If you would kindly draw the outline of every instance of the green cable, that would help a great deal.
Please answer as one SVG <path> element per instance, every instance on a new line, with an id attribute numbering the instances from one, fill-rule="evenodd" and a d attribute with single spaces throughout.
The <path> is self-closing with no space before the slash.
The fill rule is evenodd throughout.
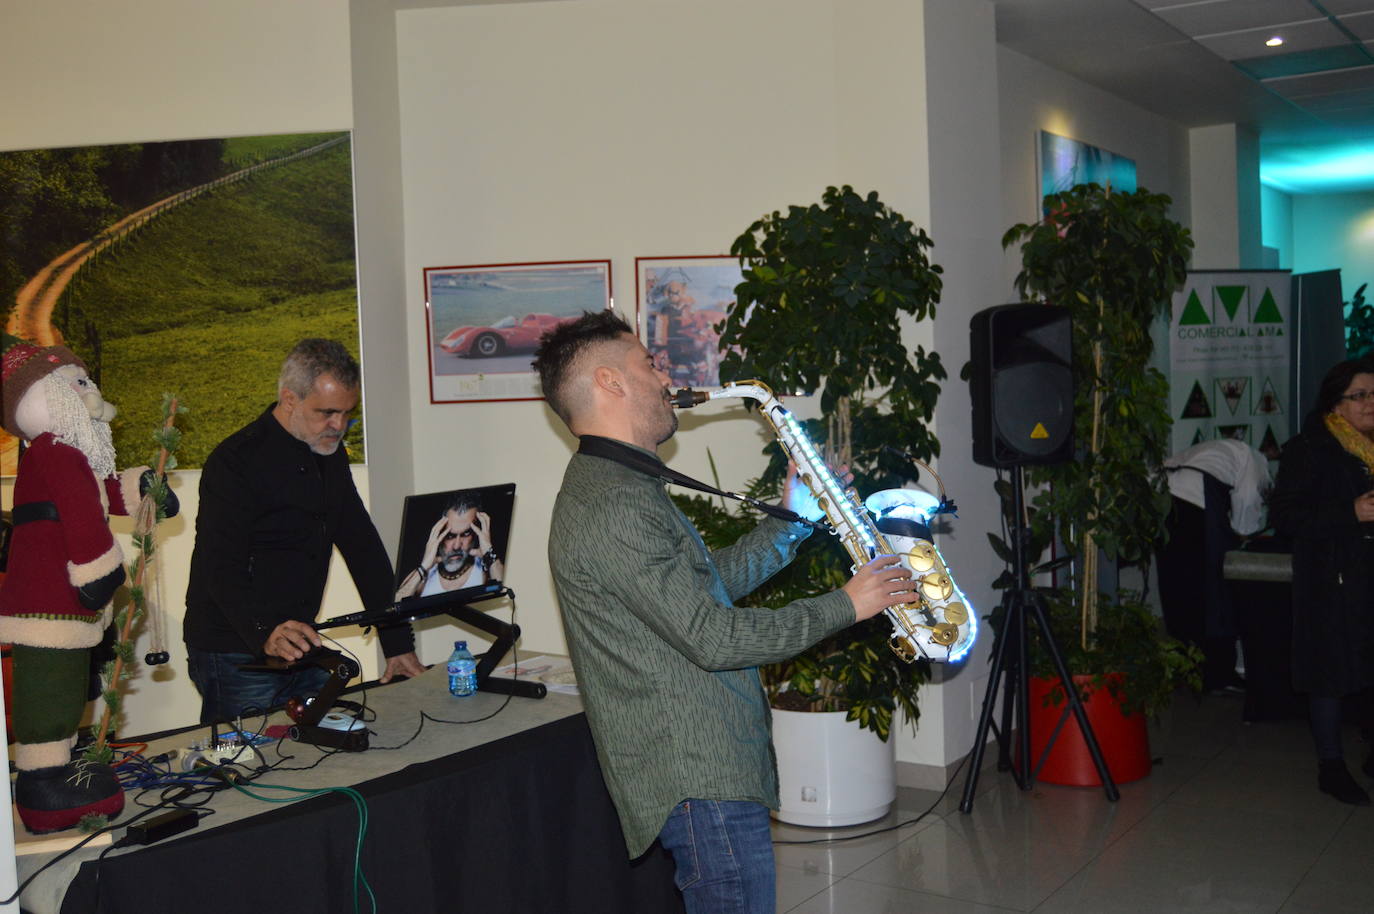
<path id="1" fill-rule="evenodd" d="M 256 800 L 272 803 L 288 803 L 332 793 L 343 793 L 353 801 L 359 817 L 359 827 L 355 850 L 355 874 L 353 884 L 353 897 L 355 914 L 360 911 L 358 888 L 360 882 L 366 891 L 371 903 L 372 910 L 376 912 L 376 901 L 375 896 L 361 869 L 361 853 L 368 823 L 368 815 L 366 801 L 358 791 L 349 787 L 332 787 L 312 790 L 281 785 L 259 784 L 254 785 L 265 790 L 277 790 L 301 795 L 289 798 L 275 798 L 259 795 L 238 784 L 229 782 L 234 789 Z"/>

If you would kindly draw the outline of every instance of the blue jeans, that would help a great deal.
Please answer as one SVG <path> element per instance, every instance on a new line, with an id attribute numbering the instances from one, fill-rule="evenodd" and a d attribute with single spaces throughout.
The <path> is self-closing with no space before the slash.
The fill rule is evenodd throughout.
<path id="1" fill-rule="evenodd" d="M 248 653 L 221 653 L 202 651 L 187 645 L 189 673 L 202 697 L 200 723 L 234 720 L 244 713 L 264 713 L 271 708 L 283 705 L 289 698 L 315 696 L 329 680 L 329 671 L 311 666 L 294 672 L 246 671 L 238 669 L 239 665 L 258 662 L 262 659 Z"/>
<path id="2" fill-rule="evenodd" d="M 755 802 L 688 799 L 674 808 L 660 834 L 661 843 L 674 857 L 676 868 L 675 883 L 682 893 L 687 914 L 774 914 L 776 874 L 769 827 L 769 810 Z"/>

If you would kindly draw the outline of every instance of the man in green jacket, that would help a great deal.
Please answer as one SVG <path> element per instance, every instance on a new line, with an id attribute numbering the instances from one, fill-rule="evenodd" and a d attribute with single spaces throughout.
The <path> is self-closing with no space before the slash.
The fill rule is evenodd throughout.
<path id="1" fill-rule="evenodd" d="M 695 528 L 673 504 L 655 471 L 657 446 L 675 434 L 678 419 L 669 400 L 669 381 L 625 322 L 606 310 L 561 325 L 544 336 L 535 361 L 546 400 L 582 444 L 569 463 L 553 512 L 548 552 L 564 625 L 605 781 L 618 812 L 631 858 L 646 852 L 657 836 L 673 854 L 687 912 L 774 911 L 774 869 L 767 810 L 779 806 L 770 716 L 756 666 L 789 658 L 832 633 L 911 598 L 910 574 L 890 555 L 864 565 L 842 589 L 773 609 L 736 607 L 735 602 L 790 562 L 811 526 L 769 517 L 731 546 L 710 553 Z M 801 505 L 803 490 L 789 477 L 787 506 Z"/>

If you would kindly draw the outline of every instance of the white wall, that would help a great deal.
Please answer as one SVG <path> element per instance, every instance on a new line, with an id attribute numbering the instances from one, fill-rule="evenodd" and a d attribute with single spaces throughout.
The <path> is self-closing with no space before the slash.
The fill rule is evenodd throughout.
<path id="1" fill-rule="evenodd" d="M 1349 301 L 1360 284 L 1370 284 L 1365 293 L 1366 302 L 1374 301 L 1374 191 L 1356 194 L 1328 194 L 1292 195 L 1293 268 L 1296 273 L 1340 268 L 1342 272 L 1342 291 L 1344 300 Z"/>
<path id="2" fill-rule="evenodd" d="M 1237 140 L 1236 175 L 1238 205 L 1235 218 L 1239 247 L 1239 262 L 1242 269 L 1261 269 L 1265 267 L 1262 249 L 1262 201 L 1260 177 L 1260 154 L 1258 134 L 1251 128 L 1238 125 L 1236 129 Z"/>
<path id="3" fill-rule="evenodd" d="M 370 466 L 357 472 L 388 546 L 395 537 L 401 495 L 456 485 L 516 480 L 519 493 L 510 572 L 527 650 L 564 648 L 544 555 L 548 511 L 572 443 L 542 403 L 429 405 L 420 276 L 425 265 L 611 257 L 617 305 L 633 313 L 634 257 L 721 253 L 754 218 L 779 207 L 816 200 L 827 183 L 873 190 L 933 235 L 935 261 L 947 265 L 946 291 L 935 326 L 905 327 L 904 341 L 938 349 L 949 371 L 937 420 L 945 451 L 938 468 L 966 508 L 944 546 L 963 588 L 979 592 L 998 572 L 981 541 L 989 525 L 988 474 L 967 461 L 967 389 L 956 377 L 967 353 L 967 317 L 1010 297 L 1016 257 L 997 250 L 1002 229 L 1036 217 L 1035 130 L 1043 127 L 1135 158 L 1141 185 L 1173 195 L 1179 220 L 1188 222 L 1187 135 L 1180 128 L 992 43 L 991 5 L 983 0 L 639 0 L 595 0 L 487 5 L 328 0 L 217 2 L 149 0 L 118 8 L 71 0 L 7 5 L 0 47 L 1 149 L 353 128 Z M 173 726 L 194 718 L 195 702 L 180 653 L 179 621 L 198 473 L 179 473 L 174 483 L 187 512 L 165 529 L 173 681 L 139 681 L 129 703 L 130 732 Z M 663 455 L 682 471 L 709 479 L 708 450 L 730 488 L 760 472 L 767 433 L 740 408 L 716 404 L 684 415 L 682 429 Z M 940 767 L 966 750 L 979 686 L 971 675 L 924 693 L 922 732 L 898 737 L 901 761 Z M 345 571 L 338 569 L 326 600 L 327 615 L 357 608 Z M 452 636 L 441 630 L 425 635 L 422 660 L 439 660 Z M 35 80 L 56 63 L 78 80 Z M 52 49 L 53 23 L 64 23 L 61 50 Z M 927 104 L 941 136 L 927 136 Z"/>
<path id="4" fill-rule="evenodd" d="M 1189 135 L 1185 128 L 1022 55 L 998 47 L 998 79 L 1001 122 L 1003 229 L 1019 222 L 1033 222 L 1039 218 L 1039 178 L 1036 161 L 1038 130 L 1048 130 L 1128 157 L 1136 161 L 1138 186 L 1173 198 L 1171 217 L 1186 226 L 1191 224 L 1192 202 L 1189 180 Z M 1019 252 L 1012 250 L 1005 253 L 1003 267 L 1009 296 L 1012 292 L 1012 281 L 1019 269 Z"/>
<path id="5" fill-rule="evenodd" d="M 1293 269 L 1294 240 L 1292 195 L 1266 185 L 1261 185 L 1262 241 L 1264 245 L 1278 251 L 1278 261 L 1273 268 L 1284 269 Z"/>
<path id="6" fill-rule="evenodd" d="M 944 268 L 944 285 L 934 330 L 934 344 L 950 377 L 944 384 L 935 418 L 942 451 L 936 467 L 950 496 L 958 504 L 958 516 L 937 533 L 940 549 L 983 628 L 973 655 L 961 666 L 936 669 L 937 685 L 922 694 L 920 727 L 910 748 L 899 742 L 900 757 L 921 763 L 921 767 L 900 769 L 902 784 L 942 788 L 947 767 L 971 747 L 978 714 L 988 684 L 987 669 L 993 638 L 982 618 L 994 608 L 998 599 L 990 584 L 1001 571 L 985 534 L 1000 525 L 992 471 L 971 462 L 971 402 L 967 385 L 958 376 L 969 355 L 969 321 L 974 313 L 1008 300 L 1001 273 L 1001 153 L 998 99 L 998 59 L 992 3 L 959 0 L 926 0 L 926 51 L 930 75 L 927 90 L 930 130 L 930 156 L 933 256 Z"/>
<path id="7" fill-rule="evenodd" d="M 1259 177 L 1259 137 L 1252 129 L 1237 124 L 1222 124 L 1189 130 L 1193 200 L 1192 223 L 1195 246 L 1192 263 L 1195 269 L 1260 269 L 1264 267 L 1262 193 Z"/>
<path id="8" fill-rule="evenodd" d="M 340 130 L 352 127 L 348 7 L 345 0 L 242 0 L 229 4 L 208 0 L 142 0 L 134 4 L 102 4 L 81 0 L 46 0 L 42 3 L 5 2 L 0 39 L 0 150 L 160 140 Z M 181 633 L 186 577 L 193 540 L 198 472 L 176 472 L 173 481 L 184 515 L 161 526 L 164 605 L 172 663 L 153 672 L 143 668 L 131 683 L 126 699 L 125 733 L 151 732 L 195 721 L 200 703 L 186 672 Z M 327 616 L 361 609 L 341 561 L 336 561 L 325 603 Z M 369 675 L 376 675 L 378 651 L 355 634 L 344 643 L 359 654 Z M 273 397 L 274 378 L 264 378 L 261 388 L 242 395 L 265 406 Z M 366 500 L 369 470 L 359 466 L 354 472 Z M 129 555 L 128 521 L 115 520 Z M 134 652 L 140 659 L 150 645 L 145 631 Z M 12 480 L 6 480 L 0 495 L 10 505 Z M 370 377 L 369 348 L 364 346 L 365 369 Z M 370 437 L 374 404 L 368 399 Z M 382 531 L 385 539 L 395 539 L 395 529 Z"/>
<path id="9" fill-rule="evenodd" d="M 550 508 L 573 443 L 543 402 L 429 404 L 421 277 L 425 266 L 610 258 L 616 307 L 634 320 L 634 257 L 721 254 L 752 221 L 773 209 L 816 201 L 829 183 L 879 190 L 884 200 L 920 223 L 928 211 L 920 6 L 892 0 L 658 0 L 583 0 L 579 2 L 463 6 L 399 11 L 396 22 L 406 273 L 406 304 L 415 488 L 421 490 L 516 480 L 518 487 L 509 581 L 517 593 L 526 649 L 566 650 L 545 558 Z M 762 470 L 766 427 L 739 405 L 711 404 L 682 416 L 682 429 L 662 454 L 681 471 L 710 480 L 709 451 L 726 487 L 738 487 Z M 425 635 L 425 652 L 443 650 L 446 632 Z M 910 339 L 929 341 L 929 331 L 909 328 Z"/>
<path id="10" fill-rule="evenodd" d="M 0 94 L 0 150 L 347 129 L 351 126 L 347 0 L 235 0 L 139 0 L 135 3 L 106 4 L 84 0 L 45 0 L 41 4 L 6 0 L 0 32 L 0 72 L 6 90 Z"/>

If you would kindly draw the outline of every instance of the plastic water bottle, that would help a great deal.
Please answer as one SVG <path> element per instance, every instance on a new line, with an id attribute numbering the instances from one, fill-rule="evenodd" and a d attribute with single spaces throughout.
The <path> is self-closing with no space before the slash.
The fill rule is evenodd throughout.
<path id="1" fill-rule="evenodd" d="M 475 694 L 477 688 L 476 677 L 476 660 L 467 647 L 466 641 L 456 641 L 452 652 L 446 664 L 450 694 L 456 697 L 467 697 Z"/>

